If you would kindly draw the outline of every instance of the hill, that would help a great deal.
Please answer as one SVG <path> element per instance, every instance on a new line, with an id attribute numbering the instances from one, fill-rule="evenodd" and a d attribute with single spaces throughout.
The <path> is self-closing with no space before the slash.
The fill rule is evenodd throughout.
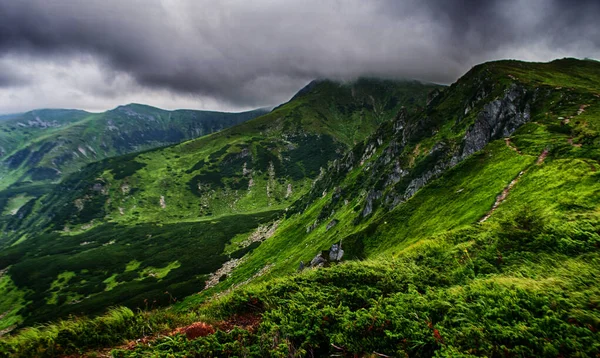
<path id="1" fill-rule="evenodd" d="M 96 114 L 78 110 L 49 109 L 32 111 L 22 114 L 7 116 L 0 124 L 0 154 L 3 158 L 2 163 L 2 189 L 15 184 L 42 183 L 54 183 L 85 165 L 102 159 L 175 143 L 208 134 L 237 124 L 265 113 L 264 109 L 241 113 L 230 113 L 189 110 L 168 111 L 144 105 L 131 104 L 124 106 L 120 106 L 112 110 Z"/>
<path id="2" fill-rule="evenodd" d="M 101 317 L 58 323 L 43 329 L 30 329 L 0 342 L 5 354 L 36 354 L 77 353 L 111 347 L 117 357 L 166 356 L 518 356 L 595 356 L 600 349 L 600 287 L 597 278 L 600 273 L 599 163 L 600 63 L 563 58 L 549 63 L 502 61 L 478 65 L 445 90 L 434 89 L 424 107 L 415 111 L 399 108 L 391 118 L 329 162 L 292 203 L 273 217 L 262 216 L 259 229 L 224 233 L 225 228 L 244 225 L 250 214 L 240 215 L 233 222 L 220 215 L 210 220 L 217 230 L 201 228 L 193 235 L 223 235 L 221 262 L 214 262 L 212 274 L 195 283 L 201 293 L 172 301 L 171 308 L 138 312 L 121 307 Z M 36 283 L 51 261 L 39 254 L 23 255 L 21 247 L 31 251 L 43 241 L 32 237 L 6 250 L 0 261 L 8 270 L 3 279 L 10 297 L 26 296 L 22 276 Z M 85 271 L 64 271 L 64 262 L 46 280 L 51 292 L 62 293 L 84 278 Z M 79 263 L 87 256 L 77 253 L 86 234 L 47 238 L 65 243 L 53 255 L 54 260 L 64 254 Z M 155 251 L 164 239 L 161 228 L 173 232 L 167 222 L 145 233 L 144 245 Z M 184 264 L 173 260 L 168 266 L 153 266 L 158 280 L 176 279 Z M 142 263 L 128 262 L 123 273 L 144 271 Z M 96 259 L 118 255 L 98 246 Z M 192 252 L 192 247 L 208 241 L 204 239 L 176 248 Z M 261 117 L 228 131 L 252 128 Z M 131 284 L 124 278 L 115 278 L 116 288 Z M 78 225 L 73 214 L 59 224 Z M 208 256 L 196 257 L 196 264 L 208 262 Z M 129 235 L 115 235 L 113 240 L 128 240 Z M 161 237 L 155 242 L 148 236 L 156 233 Z M 23 271 L 24 261 L 32 268 Z"/>
<path id="3" fill-rule="evenodd" d="M 189 110 L 167 111 L 145 105 L 131 104 L 102 113 L 94 114 L 80 110 L 50 109 L 37 110 L 21 114 L 3 116 L 0 126 L 0 195 L 0 208 L 2 215 L 2 221 L 13 220 L 29 210 L 35 199 L 52 190 L 53 186 L 68 175 L 77 171 L 85 165 L 102 159 L 162 146 L 205 135 L 231 126 L 266 113 L 263 109 L 240 113 L 227 113 Z"/>
<path id="4" fill-rule="evenodd" d="M 339 83 L 323 80 L 313 82 L 287 103 L 260 117 L 210 135 L 171 146 L 94 162 L 67 177 L 54 189 L 5 222 L 6 233 L 2 242 L 4 248 L 0 256 L 0 266 L 5 269 L 6 290 L 11 292 L 4 301 L 4 307 L 11 307 L 5 322 L 23 321 L 28 324 L 77 313 L 98 313 L 115 304 L 122 304 L 133 308 L 166 304 L 201 290 L 214 272 L 232 258 L 241 257 L 259 245 L 258 241 L 239 248 L 237 244 L 258 228 L 267 234 L 276 228 L 276 220 L 286 208 L 308 191 L 330 161 L 340 157 L 355 143 L 361 142 L 381 124 L 392 119 L 401 108 L 413 114 L 425 106 L 428 93 L 440 86 L 416 82 L 361 79 L 351 83 Z"/>

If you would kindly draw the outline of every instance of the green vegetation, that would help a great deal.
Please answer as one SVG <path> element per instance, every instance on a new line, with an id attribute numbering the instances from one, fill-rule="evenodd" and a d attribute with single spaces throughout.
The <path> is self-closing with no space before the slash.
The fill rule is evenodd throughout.
<path id="1" fill-rule="evenodd" d="M 257 227 L 273 221 L 289 206 L 311 188 L 312 183 L 329 163 L 342 155 L 353 142 L 362 140 L 381 123 L 390 120 L 403 105 L 412 113 L 425 105 L 427 92 L 440 86 L 409 82 L 400 82 L 363 79 L 354 83 L 340 84 L 328 81 L 315 82 L 288 103 L 263 116 L 213 134 L 172 146 L 95 161 L 68 176 L 50 192 L 31 202 L 31 210 L 8 222 L 14 230 L 7 232 L 2 244 L 7 248 L 0 253 L 0 268 L 8 268 L 18 288 L 27 294 L 28 303 L 21 313 L 25 325 L 75 314 L 97 314 L 116 304 L 133 308 L 166 305 L 202 290 L 209 276 L 231 259 L 239 259 L 259 247 L 260 241 L 238 248 L 236 236 L 253 232 Z M 75 272 L 66 287 L 53 285 L 59 274 L 65 271 Z M 145 108 L 127 106 L 114 111 L 131 115 L 132 110 L 141 116 L 149 116 Z M 132 259 L 140 265 L 133 268 Z"/>
<path id="2" fill-rule="evenodd" d="M 357 355 L 383 354 L 393 356 L 498 356 L 502 355 L 543 356 L 593 356 L 600 348 L 600 314 L 598 310 L 600 291 L 596 279 L 600 269 L 599 236 L 600 221 L 589 220 L 576 223 L 556 222 L 527 206 L 494 223 L 459 229 L 410 245 L 393 258 L 344 263 L 330 268 L 317 269 L 249 286 L 186 313 L 163 310 L 134 314 L 127 310 L 127 325 L 96 324 L 116 315 L 115 311 L 102 318 L 61 323 L 35 330 L 31 329 L 3 341 L 4 351 L 68 354 L 123 344 L 129 339 L 159 332 L 163 335 L 129 348 L 112 351 L 116 357 L 186 356 L 323 356 L 332 354 Z M 261 318 L 253 329 L 220 330 L 216 334 L 189 340 L 185 335 L 166 336 L 173 328 L 200 320 L 219 327 L 219 322 L 249 315 Z"/>
<path id="3" fill-rule="evenodd" d="M 53 357 L 68 352 L 72 353 L 83 352 L 88 348 L 108 346 L 121 343 L 125 339 L 164 331 L 173 325 L 185 324 L 198 317 L 193 315 L 175 315 L 165 311 L 149 313 L 135 313 L 127 308 L 117 308 L 111 310 L 103 316 L 92 319 L 74 319 L 66 321 L 60 321 L 51 325 L 37 328 L 28 328 L 21 331 L 20 336 L 6 338 L 1 344 L 2 355 L 13 355 L 37 357 Z"/>
<path id="4" fill-rule="evenodd" d="M 76 171 L 86 164 L 105 158 L 162 146 L 197 137 L 241 123 L 266 113 L 262 110 L 239 113 L 227 113 L 189 110 L 169 111 L 137 104 L 132 104 L 97 114 L 74 110 L 38 110 L 11 116 L 0 123 L 0 147 L 4 158 L 0 188 L 4 189 L 17 183 L 42 182 L 57 182 L 66 175 Z"/>
<path id="5" fill-rule="evenodd" d="M 103 224 L 81 234 L 67 235 L 53 233 L 33 237 L 0 252 L 0 263 L 7 271 L 27 303 L 23 305 L 20 315 L 24 318 L 24 324 L 47 321 L 67 314 L 100 313 L 110 306 L 123 305 L 133 308 L 149 308 L 172 303 L 186 296 L 201 291 L 208 276 L 229 259 L 229 255 L 223 254 L 225 246 L 231 238 L 274 220 L 278 216 L 278 211 L 266 211 L 257 214 L 237 215 L 196 222 L 171 224 L 148 224 L 125 227 L 113 224 Z"/>
<path id="6" fill-rule="evenodd" d="M 14 215 L 18 213 L 19 209 L 23 207 L 29 201 L 35 197 L 31 196 L 28 196 L 24 194 L 19 194 L 10 198 L 8 202 L 4 207 L 4 211 L 1 215 Z"/>
<path id="7" fill-rule="evenodd" d="M 14 231 L 0 255 L 0 268 L 6 268 L 6 287 L 16 307 L 6 317 L 25 326 L 71 314 L 101 314 L 107 306 L 124 305 L 139 312 L 121 309 L 93 318 L 80 318 L 22 330 L 0 340 L 0 351 L 6 355 L 104 354 L 110 348 L 114 357 L 262 356 L 419 356 L 460 357 L 477 356 L 594 357 L 600 350 L 600 211 L 600 63 L 567 59 L 544 64 L 501 61 L 476 66 L 456 83 L 441 92 L 434 86 L 364 80 L 351 84 L 315 82 L 269 114 L 212 135 L 172 146 L 92 163 L 43 196 L 20 221 L 12 221 Z M 345 262 L 298 270 L 335 243 L 342 243 Z M 432 88 L 427 105 L 417 102 Z M 404 95 L 419 91 L 413 103 Z"/>

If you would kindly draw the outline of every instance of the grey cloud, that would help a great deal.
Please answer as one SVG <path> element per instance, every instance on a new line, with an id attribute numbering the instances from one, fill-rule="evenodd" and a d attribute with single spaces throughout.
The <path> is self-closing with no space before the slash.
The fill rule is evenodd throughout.
<path id="1" fill-rule="evenodd" d="M 600 56 L 600 2 L 593 0 L 572 1 L 562 0 L 382 0 L 233 1 L 150 1 L 0 0 L 0 55 L 55 64 L 68 72 L 64 59 L 89 57 L 105 78 L 90 77 L 87 83 L 73 75 L 71 80 L 78 97 L 118 98 L 134 91 L 165 91 L 173 96 L 190 96 L 233 108 L 276 104 L 287 99 L 301 86 L 313 78 L 328 77 L 347 79 L 363 75 L 412 78 L 448 84 L 478 62 L 526 54 L 527 60 L 550 60 L 553 56 L 596 57 Z"/>
<path id="2" fill-rule="evenodd" d="M 8 88 L 20 86 L 23 86 L 31 83 L 31 81 L 27 78 L 11 73 L 3 72 L 0 68 L 0 88 Z"/>

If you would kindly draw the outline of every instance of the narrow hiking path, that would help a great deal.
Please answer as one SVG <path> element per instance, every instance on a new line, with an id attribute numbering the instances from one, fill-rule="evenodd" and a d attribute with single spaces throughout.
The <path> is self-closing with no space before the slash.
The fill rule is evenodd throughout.
<path id="1" fill-rule="evenodd" d="M 480 219 L 479 222 L 484 222 L 489 219 L 494 212 L 495 212 L 498 207 L 507 197 L 510 191 L 518 181 L 525 172 L 527 170 L 524 170 L 519 173 L 516 178 L 515 178 L 511 181 L 507 187 L 505 187 L 501 194 L 497 196 L 496 200 L 492 207 L 485 216 Z"/>
<path id="2" fill-rule="evenodd" d="M 546 147 L 539 156 L 536 162 L 536 165 L 540 165 L 544 163 L 545 160 L 549 153 L 549 151 Z"/>
<path id="3" fill-rule="evenodd" d="M 492 207 L 479 221 L 481 223 L 487 221 L 491 216 L 495 212 L 499 206 L 501 204 L 505 201 L 508 196 L 510 192 L 517 183 L 522 176 L 529 170 L 529 166 L 527 168 L 521 171 L 503 190 L 497 197 Z M 549 151 L 546 147 L 538 157 L 536 161 L 536 165 L 540 165 L 544 163 L 545 160 L 549 153 Z M 521 154 L 516 147 L 514 148 L 510 145 L 511 143 L 509 138 L 504 138 L 507 146 Z"/>
<path id="4" fill-rule="evenodd" d="M 510 138 L 504 138 L 505 144 L 512 150 L 516 152 L 520 155 L 522 155 L 521 151 L 515 146 L 512 142 Z"/>

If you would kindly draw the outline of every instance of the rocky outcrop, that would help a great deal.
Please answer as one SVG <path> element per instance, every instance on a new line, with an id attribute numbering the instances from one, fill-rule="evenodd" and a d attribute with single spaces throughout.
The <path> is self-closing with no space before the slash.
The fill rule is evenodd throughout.
<path id="1" fill-rule="evenodd" d="M 381 198 L 382 194 L 380 191 L 371 191 L 367 194 L 365 206 L 362 212 L 362 216 L 365 217 L 371 214 L 373 210 L 374 201 L 379 200 L 377 199 Z"/>
<path id="2" fill-rule="evenodd" d="M 411 115 L 404 109 L 400 110 L 395 119 L 384 125 L 364 143 L 357 146 L 340 160 L 336 160 L 328 169 L 328 173 L 314 182 L 312 191 L 302 202 L 305 208 L 313 201 L 319 198 L 318 194 L 339 186 L 350 171 L 357 167 L 361 167 L 362 173 L 358 178 L 360 191 L 345 191 L 344 197 L 331 199 L 315 223 L 307 228 L 307 232 L 312 231 L 318 223 L 331 216 L 337 206 L 350 199 L 347 195 L 361 195 L 364 199 L 360 217 L 364 218 L 372 214 L 380 203 L 390 209 L 413 197 L 417 191 L 439 176 L 471 155 L 481 150 L 491 141 L 509 136 L 531 119 L 530 108 L 540 94 L 529 90 L 517 82 L 510 85 L 498 96 L 494 98 L 498 92 L 495 88 L 498 84 L 481 77 L 468 84 L 473 92 L 472 96 L 465 99 L 457 111 L 466 113 L 455 120 L 456 130 L 465 130 L 461 141 L 456 141 L 453 136 L 449 141 L 442 136 L 440 141 L 428 149 L 427 155 L 423 157 L 423 148 L 419 149 L 419 144 L 423 143 L 423 139 L 432 138 L 437 133 L 439 124 L 444 122 L 443 114 L 436 112 L 436 106 L 453 94 L 432 93 L 429 103 L 429 108 L 421 113 Z M 464 129 L 466 119 L 473 121 L 471 125 Z M 453 96 L 449 101 L 455 101 Z"/>
<path id="3" fill-rule="evenodd" d="M 416 178 L 412 179 L 400 200 L 396 200 L 395 206 L 399 203 L 407 200 L 415 194 L 418 190 L 450 168 L 456 165 L 471 155 L 481 150 L 489 143 L 494 140 L 509 136 L 521 126 L 530 120 L 530 104 L 526 102 L 527 92 L 525 88 L 513 83 L 505 92 L 503 97 L 486 104 L 478 115 L 476 121 L 467 131 L 463 139 L 462 149 L 451 156 L 450 160 L 444 159 L 448 156 L 438 155 L 446 149 L 444 143 L 438 143 L 431 149 L 429 156 L 439 156 L 440 160 L 435 161 L 431 168 Z"/>
<path id="4" fill-rule="evenodd" d="M 341 240 L 339 244 L 333 244 L 329 250 L 322 251 L 315 256 L 311 261 L 307 267 L 313 268 L 320 267 L 325 267 L 329 266 L 332 262 L 341 262 L 344 252 L 342 248 L 342 244 Z M 298 271 L 302 271 L 306 267 L 303 261 L 301 261 L 299 267 Z"/>
<path id="5" fill-rule="evenodd" d="M 530 120 L 530 103 L 523 103 L 526 96 L 526 90 L 516 84 L 512 84 L 510 88 L 506 91 L 504 97 L 493 101 L 485 105 L 482 111 L 478 114 L 477 119 L 464 136 L 463 144 L 463 148 L 460 155 L 454 157 L 452 161 L 453 166 L 470 155 L 484 148 L 487 144 L 493 140 L 509 136 L 518 128 Z"/>

